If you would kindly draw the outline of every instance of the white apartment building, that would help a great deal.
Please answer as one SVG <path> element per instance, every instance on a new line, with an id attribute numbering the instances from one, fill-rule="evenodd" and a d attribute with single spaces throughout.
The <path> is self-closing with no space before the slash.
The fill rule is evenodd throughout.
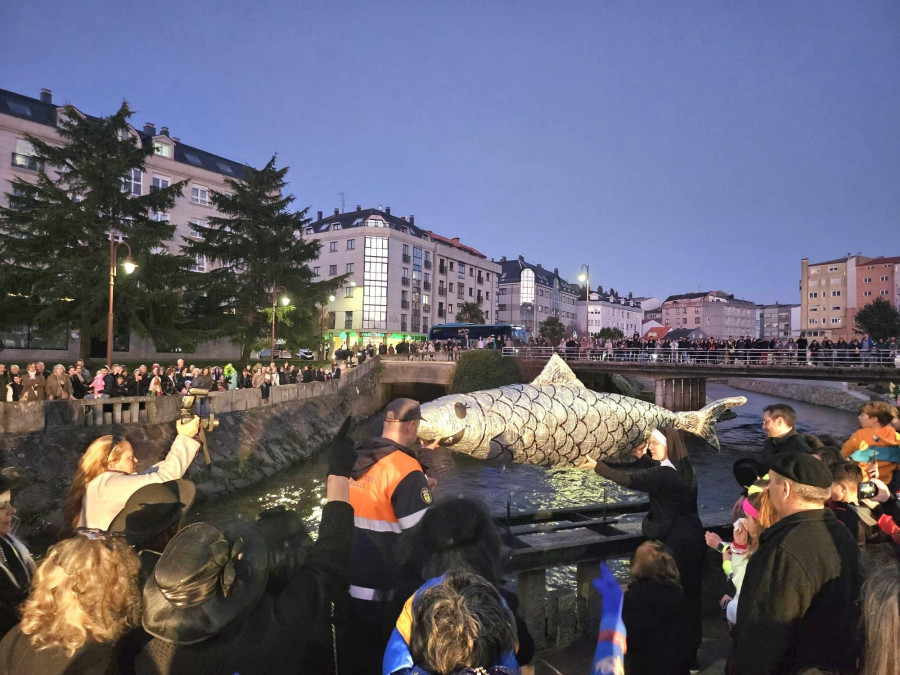
<path id="1" fill-rule="evenodd" d="M 182 246 L 185 240 L 197 236 L 195 226 L 218 214 L 210 200 L 210 191 L 227 192 L 226 178 L 239 179 L 244 177 L 245 165 L 182 143 L 167 127 L 156 128 L 151 122 L 141 128 L 130 127 L 134 142 L 155 150 L 147 160 L 145 171 L 134 170 L 131 176 L 123 177 L 123 189 L 135 195 L 147 194 L 153 190 L 186 180 L 185 190 L 168 212 L 152 214 L 155 219 L 172 222 L 176 226 L 174 238 L 166 244 L 172 251 Z M 50 90 L 43 89 L 38 99 L 0 89 L 0 200 L 8 205 L 6 194 L 12 191 L 11 182 L 16 178 L 28 181 L 36 180 L 39 169 L 26 135 L 30 135 L 52 145 L 62 144 L 56 126 L 64 113 L 64 106 L 54 104 Z M 63 326 L 58 337 L 32 340 L 30 327 L 5 325 L 0 330 L 0 339 L 7 350 L 3 357 L 12 360 L 26 356 L 52 361 L 72 361 L 77 358 L 78 344 Z M 159 360 L 174 358 L 174 353 L 158 352 L 151 341 L 133 334 L 121 343 L 117 337 L 114 358 L 121 360 Z M 195 355 L 201 358 L 236 358 L 241 351 L 227 340 L 219 340 L 202 346 Z M 194 271 L 206 272 L 209 268 L 208 262 L 201 257 L 195 261 Z M 105 341 L 95 356 L 101 359 L 105 354 Z"/>
<path id="2" fill-rule="evenodd" d="M 640 302 L 632 298 L 630 293 L 628 297 L 619 297 L 612 288 L 610 292 L 604 293 L 602 287 L 590 292 L 590 303 L 580 298 L 576 302 L 577 310 L 579 335 L 585 331 L 584 318 L 588 310 L 588 319 L 587 330 L 590 335 L 594 335 L 604 328 L 619 328 L 626 337 L 630 337 L 636 332 L 643 334 L 644 311 Z"/>
<path id="3" fill-rule="evenodd" d="M 500 259 L 501 272 L 499 286 L 498 322 L 523 325 L 530 336 L 536 336 L 541 323 L 551 316 L 557 317 L 564 326 L 568 328 L 577 329 L 577 311 L 576 304 L 579 294 L 579 288 L 559 277 L 558 269 L 547 270 L 540 264 L 528 264 L 520 254 L 516 259 L 507 260 L 505 256 Z"/>
<path id="4" fill-rule="evenodd" d="M 304 227 L 303 236 L 321 241 L 322 249 L 312 269 L 319 280 L 347 275 L 345 283 L 324 310 L 326 340 L 336 348 L 342 345 L 393 344 L 406 340 L 425 340 L 431 325 L 456 321 L 454 316 L 464 302 L 479 302 L 488 323 L 497 321 L 497 288 L 500 266 L 475 249 L 460 243 L 458 238 L 447 238 L 417 226 L 413 215 L 402 217 L 392 216 L 390 206 L 382 210 L 357 206 L 355 211 L 341 213 L 338 208 L 328 217 L 319 211 L 315 221 Z"/>

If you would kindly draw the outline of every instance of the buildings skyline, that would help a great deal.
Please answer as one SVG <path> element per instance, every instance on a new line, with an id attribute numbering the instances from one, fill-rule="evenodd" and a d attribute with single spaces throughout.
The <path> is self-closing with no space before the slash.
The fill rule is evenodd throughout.
<path id="1" fill-rule="evenodd" d="M 413 218 L 391 216 L 390 207 L 364 210 L 360 204 L 353 213 L 335 209 L 331 216 L 318 215 L 303 234 L 325 240 L 319 272 L 320 278 L 348 274 L 355 285 L 342 288 L 340 296 L 322 310 L 332 342 L 354 337 L 386 338 L 387 334 L 422 337 L 434 323 L 452 321 L 463 302 L 482 302 L 487 321 L 521 323 L 534 333 L 544 319 L 556 315 L 565 326 L 584 332 L 584 288 L 565 279 L 558 269 L 524 261 L 524 257 L 494 259 L 459 240 L 416 226 Z M 149 123 L 132 128 L 136 143 L 154 147 L 143 171 L 135 171 L 124 179 L 124 189 L 137 196 L 182 180 L 187 181 L 185 192 L 168 212 L 153 215 L 176 225 L 175 236 L 166 244 L 174 248 L 200 235 L 194 227 L 218 214 L 209 197 L 211 191 L 227 192 L 226 178 L 242 179 L 246 165 L 184 143 L 168 129 Z M 900 307 L 900 259 L 848 255 L 846 259 L 802 264 L 800 326 L 814 335 L 846 336 L 852 329 L 856 311 L 868 301 L 882 296 Z M 0 153 L 11 158 L 9 164 L 0 161 L 0 185 L 7 185 L 15 178 L 35 178 L 38 168 L 26 136 L 31 135 L 51 143 L 59 143 L 56 125 L 61 106 L 54 104 L 51 91 L 43 89 L 39 99 L 0 89 Z M 624 298 L 597 285 L 590 288 L 590 332 L 615 326 L 629 336 L 634 325 L 640 333 L 644 317 L 630 293 Z M 380 263 L 373 247 L 365 249 L 366 234 L 355 249 L 331 250 L 331 245 L 347 246 L 355 237 L 331 228 L 358 228 L 362 222 L 369 228 L 384 228 L 387 250 Z M 748 330 L 746 318 L 703 316 L 704 330 L 718 325 L 727 333 L 763 333 L 767 321 L 758 319 L 760 326 Z M 400 269 L 399 286 L 371 271 L 383 263 L 387 270 Z M 689 318 L 658 313 L 662 323 L 678 321 L 676 328 Z M 209 271 L 208 260 L 196 259 L 194 271 Z M 390 241 L 401 247 L 400 260 L 393 260 Z M 724 291 L 708 291 L 685 295 L 703 296 Z M 460 266 L 468 278 L 458 279 Z M 432 269 L 442 259 L 447 265 Z M 783 317 L 777 321 L 784 333 Z"/>

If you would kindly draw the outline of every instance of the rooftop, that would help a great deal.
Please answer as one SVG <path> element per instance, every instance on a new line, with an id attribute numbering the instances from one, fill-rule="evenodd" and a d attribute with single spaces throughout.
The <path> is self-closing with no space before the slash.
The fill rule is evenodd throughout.
<path id="1" fill-rule="evenodd" d="M 527 263 L 521 255 L 516 259 L 508 260 L 504 257 L 498 261 L 501 266 L 501 272 L 499 283 L 514 283 L 520 281 L 521 273 L 527 268 L 534 273 L 536 283 L 552 288 L 557 281 L 560 291 L 579 296 L 580 288 L 559 277 L 558 268 L 551 271 L 543 268 L 540 264 Z"/>

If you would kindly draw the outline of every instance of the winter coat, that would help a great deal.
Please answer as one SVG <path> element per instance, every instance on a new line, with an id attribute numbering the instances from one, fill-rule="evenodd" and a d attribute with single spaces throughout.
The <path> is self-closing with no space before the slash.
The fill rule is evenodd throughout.
<path id="1" fill-rule="evenodd" d="M 658 675 L 662 673 L 669 675 L 688 675 L 691 656 L 687 628 L 689 613 L 681 587 L 673 582 L 665 582 L 649 579 L 632 581 L 624 595 L 622 615 L 627 634 L 626 671 L 631 675 Z"/>
<path id="2" fill-rule="evenodd" d="M 767 472 L 775 456 L 795 452 L 802 452 L 810 455 L 812 452 L 804 437 L 799 434 L 795 429 L 790 429 L 792 430 L 782 436 L 773 438 L 767 438 L 764 444 L 760 460 L 765 472 Z"/>
<path id="3" fill-rule="evenodd" d="M 0 636 L 4 635 L 18 623 L 20 619 L 18 607 L 27 597 L 35 565 L 34 561 L 25 545 L 13 535 L 7 533 L 0 541 L 6 560 L 5 564 L 0 558 L 0 606 Z"/>

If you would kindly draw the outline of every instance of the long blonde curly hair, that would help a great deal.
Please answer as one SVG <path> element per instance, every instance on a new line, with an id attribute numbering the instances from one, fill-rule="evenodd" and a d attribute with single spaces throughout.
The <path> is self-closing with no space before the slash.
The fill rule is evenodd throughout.
<path id="1" fill-rule="evenodd" d="M 118 438 L 112 435 L 106 435 L 98 438 L 90 444 L 80 460 L 74 476 L 73 481 L 63 506 L 63 536 L 69 536 L 78 527 L 83 505 L 83 501 L 87 486 L 92 480 L 107 470 L 108 464 L 119 459 L 123 452 L 122 442 L 124 438 Z"/>
<path id="2" fill-rule="evenodd" d="M 139 624 L 141 613 L 141 594 L 138 583 L 141 562 L 122 536 L 91 539 L 80 534 L 53 545 L 35 571 L 30 595 L 22 606 L 21 629 L 36 649 L 62 647 L 70 657 L 88 642 L 113 643 L 129 630 Z"/>

